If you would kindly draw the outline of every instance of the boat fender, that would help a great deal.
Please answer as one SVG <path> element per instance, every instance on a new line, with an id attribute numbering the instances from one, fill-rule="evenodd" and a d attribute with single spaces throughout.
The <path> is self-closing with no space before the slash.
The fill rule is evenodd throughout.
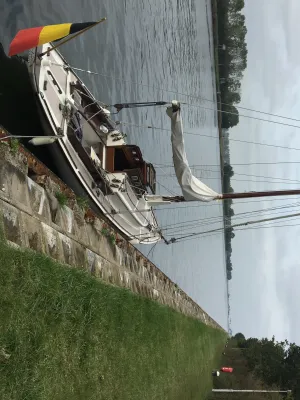
<path id="1" fill-rule="evenodd" d="M 108 132 L 108 128 L 106 126 L 102 125 L 100 127 L 101 132 L 105 134 L 109 133 Z"/>

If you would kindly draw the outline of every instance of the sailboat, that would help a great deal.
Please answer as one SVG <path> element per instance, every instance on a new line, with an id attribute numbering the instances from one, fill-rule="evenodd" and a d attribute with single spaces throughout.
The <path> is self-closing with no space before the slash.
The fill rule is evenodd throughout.
<path id="1" fill-rule="evenodd" d="M 294 190 L 220 194 L 211 189 L 192 174 L 185 151 L 180 102 L 173 100 L 168 102 L 162 101 L 147 103 L 131 103 L 114 105 L 118 112 L 125 108 L 148 106 L 167 106 L 166 112 L 171 122 L 171 139 L 174 167 L 177 179 L 182 191 L 182 196 L 162 196 L 156 194 L 156 172 L 152 164 L 146 162 L 139 147 L 126 144 L 125 138 L 112 118 L 109 109 L 95 98 L 58 50 L 59 46 L 104 21 L 104 19 L 96 22 L 54 25 L 23 30 L 19 32 L 11 43 L 9 55 L 14 55 L 29 50 L 28 61 L 28 70 L 31 78 L 44 128 L 44 135 L 52 137 L 57 136 L 58 140 L 50 146 L 50 150 L 60 172 L 60 176 L 76 193 L 87 196 L 94 210 L 103 212 L 110 222 L 133 243 L 154 244 L 162 239 L 168 244 L 176 240 L 167 241 L 160 230 L 152 207 L 177 202 L 201 201 L 206 202 L 216 200 L 300 194 L 300 190 Z M 58 45 L 53 42 L 62 39 Z"/>
<path id="2" fill-rule="evenodd" d="M 160 240 L 161 235 L 155 215 L 145 197 L 148 192 L 154 194 L 156 190 L 156 173 L 152 164 L 145 162 L 139 146 L 126 144 L 125 138 L 113 120 L 107 107 L 96 99 L 58 50 L 53 42 L 76 32 L 80 33 L 100 23 L 105 19 L 94 23 L 64 24 L 21 30 L 11 43 L 9 55 L 12 56 L 28 50 L 28 69 L 34 90 L 45 136 L 58 136 L 58 140 L 48 148 L 64 182 L 72 188 L 77 195 L 88 198 L 94 211 L 100 212 L 132 243 L 152 244 Z"/>

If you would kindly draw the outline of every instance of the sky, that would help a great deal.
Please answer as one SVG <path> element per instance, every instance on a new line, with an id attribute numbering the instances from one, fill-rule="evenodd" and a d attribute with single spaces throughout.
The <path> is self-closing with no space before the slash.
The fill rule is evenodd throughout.
<path id="1" fill-rule="evenodd" d="M 243 332 L 246 337 L 274 337 L 279 340 L 287 339 L 300 345 L 300 269 L 299 255 L 300 241 L 300 219 L 295 219 L 272 222 L 275 227 L 237 231 L 232 244 L 233 278 L 230 283 L 232 328 L 234 333 Z M 299 23 L 300 7 L 300 0 L 245 0 L 245 12 L 247 31 L 248 63 L 242 83 L 242 100 L 239 105 L 245 107 L 292 118 L 299 118 L 299 122 L 286 120 L 240 110 L 240 113 L 275 120 L 300 126 L 300 54 L 299 47 L 300 27 Z M 236 173 L 268 177 L 264 178 L 241 176 L 234 176 L 233 187 L 236 192 L 249 191 L 291 189 L 300 187 L 300 164 L 278 164 L 287 161 L 300 161 L 298 151 L 231 141 L 231 162 Z M 230 138 L 300 148 L 300 129 L 283 126 L 276 124 L 240 117 L 240 123 L 230 131 Z M 235 205 L 235 213 L 280 206 L 294 205 L 283 210 L 286 214 L 300 212 L 300 208 L 294 203 L 300 202 L 300 198 L 296 196 L 268 201 L 267 200 Z M 254 165 L 258 162 L 277 163 L 266 165 Z M 244 166 L 233 165 L 239 163 L 251 164 Z M 260 219 L 253 216 L 245 219 Z"/>

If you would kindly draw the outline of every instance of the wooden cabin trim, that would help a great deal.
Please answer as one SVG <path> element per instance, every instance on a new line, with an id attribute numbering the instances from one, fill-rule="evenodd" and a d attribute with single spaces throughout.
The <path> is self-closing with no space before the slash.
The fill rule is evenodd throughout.
<path id="1" fill-rule="evenodd" d="M 115 147 L 106 147 L 106 165 L 105 167 L 106 171 L 110 172 L 111 173 L 115 172 L 114 169 L 115 150 Z"/>

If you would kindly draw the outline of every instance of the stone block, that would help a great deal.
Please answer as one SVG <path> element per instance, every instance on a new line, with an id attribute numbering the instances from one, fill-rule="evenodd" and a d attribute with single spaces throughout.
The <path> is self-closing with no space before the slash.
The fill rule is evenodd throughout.
<path id="1" fill-rule="evenodd" d="M 72 248 L 73 260 L 73 264 L 78 267 L 88 269 L 88 262 L 86 254 L 86 248 L 77 242 L 73 241 L 72 242 Z"/>
<path id="2" fill-rule="evenodd" d="M 42 228 L 41 223 L 40 221 L 24 213 L 22 213 L 21 218 L 22 223 L 21 225 L 23 229 L 23 236 L 25 237 L 26 245 L 29 248 L 38 252 L 43 253 L 45 252 L 45 245 L 43 239 L 44 237 Z"/>
<path id="3" fill-rule="evenodd" d="M 60 247 L 62 250 L 62 256 L 66 264 L 73 265 L 74 263 L 74 258 L 72 249 L 73 247 L 73 241 L 67 236 L 61 233 L 58 233 L 58 237 L 60 242 Z"/>
<path id="4" fill-rule="evenodd" d="M 41 223 L 42 230 L 44 238 L 43 240 L 45 245 L 45 252 L 51 257 L 59 261 L 64 262 L 64 259 L 65 260 L 61 242 L 57 231 L 50 226 L 44 223 Z"/>
<path id="5" fill-rule="evenodd" d="M 102 257 L 98 255 L 95 256 L 93 271 L 93 275 L 98 278 L 103 279 L 103 276 L 104 262 Z"/>
<path id="6" fill-rule="evenodd" d="M 16 208 L 5 202 L 0 199 L 0 206 L 2 211 L 4 235 L 7 240 L 11 242 L 15 243 L 20 246 L 25 245 L 25 241 L 22 234 L 21 217 L 20 211 Z"/>
<path id="7" fill-rule="evenodd" d="M 42 187 L 32 180 L 31 178 L 27 177 L 27 183 L 29 196 L 32 212 L 40 219 L 49 224 L 51 221 L 51 213 L 49 201 L 48 197 L 43 187 Z"/>
<path id="8" fill-rule="evenodd" d="M 74 217 L 73 212 L 69 207 L 65 206 L 58 205 L 58 207 L 53 222 L 61 228 L 64 232 L 74 234 Z"/>
<path id="9" fill-rule="evenodd" d="M 84 217 L 84 213 L 82 210 L 78 209 L 75 208 L 73 212 L 74 218 L 73 222 L 74 234 L 77 240 L 84 243 L 87 247 L 89 243 L 89 241 L 86 223 Z"/>
<path id="10" fill-rule="evenodd" d="M 0 162 L 4 163 L 8 163 L 12 165 L 17 168 L 20 172 L 26 176 L 27 176 L 28 172 L 28 165 L 26 156 L 20 152 L 17 151 L 17 152 L 12 149 L 9 144 L 3 143 L 3 141 L 0 145 Z"/>
<path id="11" fill-rule="evenodd" d="M 94 252 L 101 253 L 101 249 L 103 246 L 103 244 L 101 243 L 103 240 L 103 236 L 94 228 L 92 224 L 88 223 L 87 225 L 86 223 L 86 228 L 89 244 L 89 246 Z"/>
<path id="12" fill-rule="evenodd" d="M 9 201 L 20 209 L 25 211 L 29 213 L 32 213 L 30 202 L 29 193 L 27 183 L 27 178 L 18 168 L 11 164 L 0 160 L 0 188 L 2 193 Z"/>

